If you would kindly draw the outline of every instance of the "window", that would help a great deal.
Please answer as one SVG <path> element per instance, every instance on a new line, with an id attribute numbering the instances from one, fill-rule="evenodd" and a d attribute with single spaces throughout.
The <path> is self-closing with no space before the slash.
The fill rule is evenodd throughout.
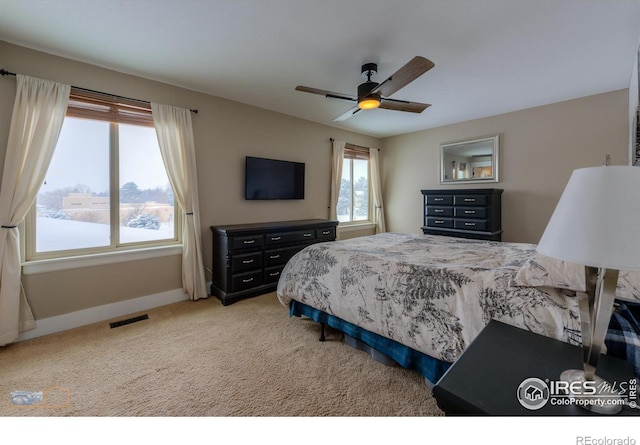
<path id="1" fill-rule="evenodd" d="M 159 149 L 150 109 L 135 103 L 127 103 L 109 96 L 72 89 L 68 110 L 45 180 L 37 196 L 36 203 L 27 222 L 27 260 L 110 251 L 137 246 L 174 243 L 178 241 L 176 222 L 176 205 Z"/>
<path id="2" fill-rule="evenodd" d="M 343 222 L 371 221 L 370 212 L 369 161 L 369 149 L 348 144 L 345 147 L 343 164 L 341 185 L 339 195 L 337 209 L 338 221 Z"/>

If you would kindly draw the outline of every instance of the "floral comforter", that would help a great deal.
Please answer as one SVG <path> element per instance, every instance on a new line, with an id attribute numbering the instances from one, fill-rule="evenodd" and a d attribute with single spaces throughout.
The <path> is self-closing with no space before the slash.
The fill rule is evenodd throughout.
<path id="1" fill-rule="evenodd" d="M 453 362 L 479 333 L 488 322 L 493 319 L 563 341 L 580 344 L 579 312 L 574 292 L 548 287 L 513 286 L 513 278 L 518 271 L 535 253 L 535 245 L 531 244 L 480 241 L 428 235 L 386 233 L 342 241 L 314 244 L 297 253 L 286 265 L 278 282 L 277 293 L 280 302 L 286 306 L 295 300 L 444 361 Z"/>

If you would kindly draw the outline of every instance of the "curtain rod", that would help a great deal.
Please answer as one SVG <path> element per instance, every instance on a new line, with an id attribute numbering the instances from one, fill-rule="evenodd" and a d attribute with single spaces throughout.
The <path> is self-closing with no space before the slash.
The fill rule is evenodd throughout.
<path id="1" fill-rule="evenodd" d="M 80 87 L 72 86 L 72 88 L 83 91 L 91 93 L 95 93 L 102 94 L 115 98 L 138 102 L 145 104 L 150 105 L 150 102 L 148 101 L 137 99 L 127 97 L 103 92 Z M 16 74 L 0 68 L 0 76 L 16 76 Z M 190 111 L 197 115 L 198 109 L 190 109 Z"/>
<path id="2" fill-rule="evenodd" d="M 355 148 L 368 149 L 370 149 L 370 147 L 368 147 L 360 146 L 355 144 L 349 143 L 345 143 Z M 334 142 L 335 140 L 334 138 L 330 138 L 330 142 Z M 380 149 L 376 149 L 379 151 L 380 151 Z"/>

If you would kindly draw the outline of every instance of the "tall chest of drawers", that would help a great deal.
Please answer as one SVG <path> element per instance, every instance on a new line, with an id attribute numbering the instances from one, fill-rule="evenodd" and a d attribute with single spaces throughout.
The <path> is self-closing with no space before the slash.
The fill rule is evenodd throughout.
<path id="1" fill-rule="evenodd" d="M 423 233 L 484 240 L 501 241 L 502 236 L 501 215 L 501 205 L 502 189 L 436 189 L 432 190 L 421 190 L 423 197 L 423 224 L 422 229 Z"/>
<path id="2" fill-rule="evenodd" d="M 281 272 L 288 260 L 296 253 L 310 244 L 335 240 L 338 221 L 320 219 L 220 226 L 210 226 L 213 233 L 213 279 L 211 287 L 211 294 L 217 297 L 225 306 L 244 298 L 255 296 L 275 290 Z"/>

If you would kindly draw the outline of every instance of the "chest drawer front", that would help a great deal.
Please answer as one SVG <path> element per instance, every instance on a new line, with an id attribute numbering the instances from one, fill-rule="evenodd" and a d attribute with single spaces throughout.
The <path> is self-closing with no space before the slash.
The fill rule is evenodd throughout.
<path id="1" fill-rule="evenodd" d="M 258 269 L 262 267 L 262 252 L 254 252 L 254 253 L 235 255 L 231 258 L 231 273 L 238 273 L 255 269 Z"/>
<path id="2" fill-rule="evenodd" d="M 332 228 L 328 228 L 316 229 L 316 236 L 315 236 L 317 240 L 335 240 L 336 236 L 336 228 L 334 227 L 330 227 Z"/>
<path id="3" fill-rule="evenodd" d="M 443 207 L 429 206 L 426 208 L 427 216 L 444 217 L 453 217 L 454 215 L 454 208 L 452 207 Z"/>
<path id="4" fill-rule="evenodd" d="M 302 247 L 296 246 L 295 247 L 285 248 L 278 249 L 266 250 L 264 254 L 264 263 L 265 267 L 269 267 L 277 265 L 283 265 L 296 253 L 302 249 Z"/>
<path id="5" fill-rule="evenodd" d="M 447 218 L 427 217 L 427 226 L 434 227 L 453 228 L 453 219 Z"/>
<path id="6" fill-rule="evenodd" d="M 487 195 L 454 195 L 454 206 L 487 206 Z"/>
<path id="7" fill-rule="evenodd" d="M 482 219 L 487 218 L 487 207 L 475 207 L 477 208 L 469 207 L 454 207 L 454 216 L 457 218 L 480 218 Z"/>
<path id="8" fill-rule="evenodd" d="M 428 195 L 426 198 L 426 204 L 430 206 L 446 206 L 453 205 L 453 196 L 448 195 Z"/>
<path id="9" fill-rule="evenodd" d="M 275 283 L 279 280 L 281 273 L 284 267 L 284 265 L 280 265 L 282 266 L 278 266 L 264 269 L 264 284 L 268 284 Z"/>
<path id="10" fill-rule="evenodd" d="M 240 291 L 261 285 L 263 282 L 263 271 L 261 270 L 251 272 L 234 275 L 232 277 L 232 292 Z"/>
<path id="11" fill-rule="evenodd" d="M 483 231 L 487 229 L 487 220 L 476 220 L 456 219 L 455 222 L 454 228 L 458 229 L 467 230 L 476 230 Z"/>
<path id="12" fill-rule="evenodd" d="M 263 246 L 264 240 L 263 235 L 253 235 L 251 236 L 235 236 L 231 238 L 231 245 L 232 251 L 238 251 L 250 249 L 259 249 Z"/>
<path id="13" fill-rule="evenodd" d="M 279 245 L 289 243 L 315 239 L 315 232 L 312 228 L 308 230 L 288 232 L 276 233 L 266 235 L 266 245 L 268 246 Z"/>

